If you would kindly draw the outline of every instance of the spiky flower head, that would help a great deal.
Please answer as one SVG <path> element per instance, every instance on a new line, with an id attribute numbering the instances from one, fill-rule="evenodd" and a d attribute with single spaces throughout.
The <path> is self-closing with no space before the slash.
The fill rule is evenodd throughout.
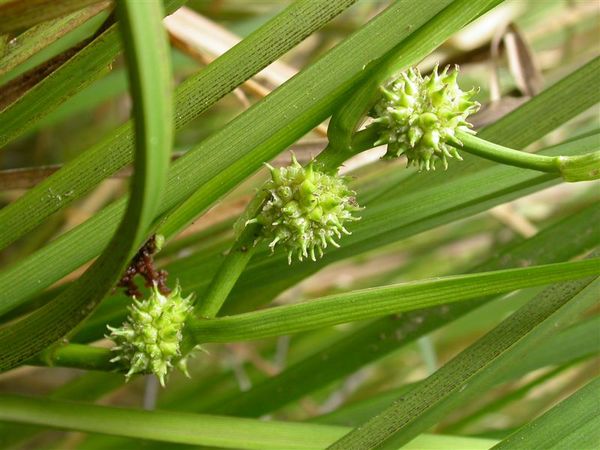
<path id="1" fill-rule="evenodd" d="M 266 199 L 259 214 L 246 223 L 257 223 L 261 225 L 261 236 L 270 241 L 269 246 L 273 251 L 276 246 L 284 247 L 288 254 L 288 264 L 295 256 L 301 261 L 305 258 L 316 260 L 317 256 L 322 257 L 325 248 L 330 244 L 339 248 L 338 240 L 345 234 L 352 234 L 344 227 L 348 223 L 359 219 L 351 214 L 361 209 L 357 204 L 355 198 L 356 193 L 347 187 L 347 178 L 336 175 L 329 175 L 315 169 L 312 162 L 305 168 L 292 155 L 292 164 L 278 169 L 268 166 L 271 172 L 271 180 L 267 181 L 263 188 L 266 195 Z"/>
<path id="2" fill-rule="evenodd" d="M 470 98 L 478 91 L 474 89 L 467 92 L 462 91 L 456 81 L 458 73 L 458 65 L 451 73 L 448 66 L 439 74 L 437 65 L 430 75 L 423 77 L 417 68 L 412 68 L 402 73 L 386 86 L 381 88 L 382 98 L 374 107 L 370 114 L 374 119 L 371 125 L 379 129 L 378 145 L 387 144 L 386 157 L 391 158 L 406 155 L 409 166 L 414 165 L 420 170 L 434 169 L 439 160 L 447 169 L 449 157 L 463 160 L 455 147 L 462 145 L 455 132 L 459 130 L 474 134 L 471 129 L 472 125 L 466 121 L 467 117 L 478 110 L 481 105 Z"/>
<path id="3" fill-rule="evenodd" d="M 129 379 L 134 373 L 154 373 L 164 387 L 165 377 L 174 364 L 187 375 L 187 358 L 181 358 L 180 344 L 182 339 L 182 330 L 186 319 L 192 309 L 191 295 L 186 298 L 181 297 L 181 290 L 179 285 L 167 296 L 161 294 L 155 284 L 149 297 L 142 301 L 134 300 L 128 308 L 129 314 L 127 319 L 120 328 L 108 327 L 111 332 L 107 337 L 113 340 L 117 344 L 112 349 L 117 355 L 110 362 L 115 362 L 119 361 L 130 368 L 125 377 Z"/>

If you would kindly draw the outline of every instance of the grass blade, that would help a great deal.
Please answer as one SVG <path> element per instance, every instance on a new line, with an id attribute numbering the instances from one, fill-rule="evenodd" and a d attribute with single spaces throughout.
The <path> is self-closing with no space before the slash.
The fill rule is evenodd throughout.
<path id="1" fill-rule="evenodd" d="M 50 302 L 24 318 L 0 329 L 0 370 L 9 369 L 29 358 L 68 333 L 87 316 L 112 288 L 130 259 L 146 236 L 147 229 L 153 219 L 160 201 L 168 170 L 173 136 L 172 115 L 171 74 L 167 38 L 162 26 L 162 4 L 155 2 L 122 2 L 117 4 L 126 54 L 135 121 L 136 139 L 135 170 L 131 185 L 131 198 L 121 224 L 108 246 L 93 265 L 73 284 Z"/>
<path id="2" fill-rule="evenodd" d="M 30 0 L 25 2 L 18 0 L 12 0 L 0 4 L 0 17 L 2 17 L 0 24 L 0 34 L 26 28 L 41 22 L 62 16 L 90 5 L 104 1 L 105 0 Z"/>
<path id="3" fill-rule="evenodd" d="M 388 314 L 404 312 L 463 301 L 483 296 L 492 295 L 538 285 L 542 285 L 600 274 L 600 258 L 581 261 L 473 274 L 445 277 L 355 291 L 289 306 L 283 306 L 260 311 L 209 320 L 199 319 L 191 324 L 191 331 L 197 342 L 229 342 L 249 340 L 294 333 L 348 322 L 372 318 Z"/>
<path id="4" fill-rule="evenodd" d="M 52 111 L 74 95 L 107 73 L 111 68 L 111 64 L 120 52 L 121 47 L 117 25 L 113 24 L 92 41 L 56 69 L 48 76 L 34 86 L 0 112 L 0 149 L 11 141 L 25 132 Z M 183 4 L 185 0 L 167 0 L 167 11 L 173 11 Z M 52 204 L 55 199 L 49 197 L 46 201 Z M 66 191 L 54 189 L 54 192 L 61 193 Z"/>
<path id="5" fill-rule="evenodd" d="M 214 411 L 218 413 L 257 416 L 275 411 L 285 405 L 354 372 L 363 366 L 376 360 L 457 318 L 462 316 L 491 299 L 482 297 L 476 301 L 404 314 L 401 318 L 389 316 L 378 320 L 344 336 L 332 345 L 311 355 L 286 369 L 281 373 L 220 404 Z M 598 243 L 594 224 L 600 219 L 598 208 L 591 207 L 544 230 L 528 240 L 510 247 L 479 267 L 474 268 L 473 272 L 499 269 L 517 265 L 526 259 L 534 265 L 567 260 L 588 250 Z M 329 363 L 323 366 L 325 359 Z"/>
<path id="6" fill-rule="evenodd" d="M 600 441 L 600 378 L 596 378 L 571 396 L 538 418 L 529 423 L 492 448 L 496 450 L 526 450 L 537 448 L 549 450 L 570 449 L 591 449 L 597 446 Z"/>
<path id="7" fill-rule="evenodd" d="M 146 411 L 93 405 L 55 400 L 38 399 L 6 395 L 0 395 L 0 419 L 4 420 L 121 436 L 166 442 L 227 448 L 264 450 L 299 449 L 322 449 L 349 430 L 345 427 L 299 423 L 293 423 L 213 416 L 169 411 Z M 496 442 L 485 439 L 424 435 L 405 447 L 408 450 L 449 450 L 459 448 L 466 450 L 480 450 L 489 449 Z"/>
<path id="8" fill-rule="evenodd" d="M 329 116 L 348 89 L 362 76 L 362 69 L 365 64 L 388 51 L 411 33 L 407 28 L 398 26 L 398 15 L 407 23 L 421 24 L 436 11 L 431 4 L 410 8 L 407 16 L 407 5 L 414 3 L 406 0 L 393 5 L 312 65 L 238 117 L 217 133 L 211 136 L 174 163 L 160 213 L 165 213 L 178 205 L 201 186 L 206 196 L 203 200 L 207 207 L 243 179 Z M 42 287 L 48 286 L 98 254 L 114 231 L 126 201 L 121 199 L 98 213 L 91 219 L 57 239 L 36 253 L 14 265 L 0 275 L 0 291 L 5 293 L 0 308 L 4 312 L 16 306 Z M 68 200 L 54 198 L 40 206 L 40 195 L 47 200 L 49 184 L 42 183 L 31 191 L 28 202 L 10 211 L 10 221 L 0 211 L 0 234 L 10 241 L 28 225 L 23 223 L 22 216 L 31 217 L 36 222 L 46 213 L 38 214 L 48 206 L 51 212 L 65 205 Z M 64 189 L 85 190 L 81 183 L 102 179 L 102 161 L 110 161 L 104 146 L 100 146 L 85 157 L 87 164 L 75 166 L 59 189 L 52 192 L 65 193 Z M 297 3 L 310 12 L 316 22 L 323 18 L 323 8 L 313 0 Z M 267 27 L 256 33 L 260 37 L 267 33 L 270 40 L 274 38 L 271 27 Z M 129 162 L 126 150 L 113 155 L 124 163 Z M 123 142 L 130 137 L 126 130 L 120 128 L 118 141 Z M 23 282 L 24 277 L 34 277 L 38 282 L 36 286 Z M 239 53 L 228 71 L 238 71 Z M 342 8 L 339 4 L 327 1 L 327 12 L 332 5 Z M 290 9 L 288 15 L 298 15 L 297 9 Z M 187 89 L 199 87 L 191 82 L 186 85 Z M 48 266 L 48 260 L 58 261 L 54 266 Z M 195 100 L 196 96 L 190 96 L 185 102 Z M 96 237 L 93 241 L 88 238 L 90 233 Z M 26 214 L 32 207 L 36 213 Z M 195 214 L 199 205 L 193 204 Z M 436 1 L 440 8 L 444 2 Z M 383 28 L 387 33 L 378 33 Z"/>
<path id="9" fill-rule="evenodd" d="M 60 18 L 42 23 L 30 29 L 19 35 L 18 42 L 10 46 L 7 51 L 0 60 L 0 76 L 6 73 L 29 58 L 37 52 L 51 44 L 70 31 L 108 7 L 109 2 L 100 2 L 68 15 Z"/>
<path id="10" fill-rule="evenodd" d="M 557 322 L 572 317 L 574 311 L 579 312 L 595 303 L 598 284 L 588 279 L 552 286 L 544 291 L 424 381 L 394 402 L 391 407 L 362 425 L 334 444 L 331 449 L 364 448 L 394 449 L 411 440 L 423 430 L 429 428 L 467 397 L 477 395 L 487 389 L 497 378 L 500 371 L 523 359 L 534 344 L 554 331 Z"/>

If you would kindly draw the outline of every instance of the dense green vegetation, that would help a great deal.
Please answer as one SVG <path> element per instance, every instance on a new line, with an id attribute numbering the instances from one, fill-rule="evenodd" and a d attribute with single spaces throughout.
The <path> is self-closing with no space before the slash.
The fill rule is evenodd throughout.
<path id="1" fill-rule="evenodd" d="M 0 0 L 0 448 L 48 449 L 201 448 L 272 449 L 592 449 L 600 445 L 598 370 L 599 229 L 600 127 L 600 5 L 582 0 L 401 0 L 191 1 Z"/>

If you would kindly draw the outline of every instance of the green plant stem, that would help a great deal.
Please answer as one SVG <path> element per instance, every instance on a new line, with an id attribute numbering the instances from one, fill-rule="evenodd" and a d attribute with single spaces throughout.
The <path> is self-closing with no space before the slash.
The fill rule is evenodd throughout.
<path id="1" fill-rule="evenodd" d="M 261 225 L 252 224 L 245 227 L 232 246 L 226 258 L 221 265 L 202 298 L 195 306 L 195 313 L 204 318 L 208 319 L 216 316 L 239 278 L 242 274 L 253 255 L 261 239 L 258 234 Z M 336 173 L 340 165 L 351 156 L 372 147 L 376 137 L 375 131 L 370 129 L 358 133 L 355 137 L 355 143 L 352 148 L 353 153 L 349 152 L 341 152 L 329 146 L 316 157 L 315 163 L 323 172 Z M 264 193 L 259 191 L 248 206 L 241 219 L 241 222 L 256 216 L 264 200 Z"/>
<path id="2" fill-rule="evenodd" d="M 542 155 L 516 150 L 493 143 L 459 130 L 456 134 L 457 138 L 462 141 L 463 145 L 459 149 L 483 158 L 509 165 L 543 172 L 560 174 L 568 181 L 580 181 L 598 179 L 600 176 L 600 151 L 584 155 L 572 156 L 550 156 Z M 576 172 L 582 174 L 576 179 L 568 179 L 568 175 Z M 590 167 L 587 179 L 585 173 L 584 167 Z M 596 170 L 591 170 L 595 162 Z M 565 168 L 567 168 L 567 172 L 565 175 Z"/>
<path id="3" fill-rule="evenodd" d="M 477 156 L 504 164 L 548 173 L 559 174 L 567 181 L 587 181 L 600 179 L 600 150 L 588 154 L 571 156 L 550 156 L 524 152 L 493 143 L 463 131 L 458 130 L 455 135 L 464 145 L 458 149 Z M 344 151 L 329 144 L 317 157 L 316 162 L 324 171 L 335 172 L 344 161 L 361 152 L 374 147 L 377 140 L 377 131 L 375 127 L 369 127 L 353 135 L 351 147 Z"/>
<path id="4" fill-rule="evenodd" d="M 550 156 L 520 151 L 490 142 L 463 131 L 458 130 L 455 135 L 464 145 L 458 149 L 477 156 L 504 164 L 549 173 L 559 174 L 567 181 L 585 181 L 600 179 L 600 150 L 583 155 L 567 156 Z M 376 127 L 369 127 L 353 135 L 351 146 L 345 150 L 329 145 L 317 156 L 316 162 L 322 170 L 334 173 L 343 162 L 361 152 L 374 147 L 378 137 Z"/>
<path id="5" fill-rule="evenodd" d="M 336 173 L 339 167 L 347 160 L 363 151 L 373 148 L 378 138 L 377 129 L 370 127 L 358 132 L 352 138 L 352 145 L 346 149 L 342 149 L 329 145 L 315 158 L 315 165 L 321 170 L 327 173 Z"/>
<path id="6" fill-rule="evenodd" d="M 43 351 L 27 362 L 27 364 L 39 366 L 46 366 L 71 367 L 86 370 L 109 371 L 117 369 L 127 372 L 124 367 L 117 366 L 110 361 L 115 355 L 110 349 L 80 344 L 58 344 Z"/>
<path id="7" fill-rule="evenodd" d="M 252 340 L 289 334 L 396 313 L 418 310 L 435 306 L 461 302 L 487 295 L 493 295 L 533 286 L 543 285 L 580 278 L 600 273 L 600 258 L 579 261 L 542 265 L 525 268 L 511 269 L 423 280 L 355 291 L 351 293 L 330 296 L 304 303 L 208 320 L 202 318 L 192 317 L 187 321 L 184 354 L 198 344 L 209 342 L 219 343 Z M 83 346 L 71 349 L 71 345 L 64 345 L 46 353 L 43 358 L 38 359 L 35 363 L 54 365 L 62 364 L 71 367 L 108 367 L 109 351 L 93 350 L 94 355 L 81 356 L 84 352 Z"/>
<path id="8" fill-rule="evenodd" d="M 364 119 L 367 112 L 374 104 L 379 94 L 379 87 L 395 73 L 420 61 L 424 55 L 429 54 L 456 32 L 481 15 L 498 5 L 503 0 L 456 0 L 451 2 L 425 25 L 418 29 L 406 40 L 396 47 L 377 62 L 366 81 L 351 96 L 349 101 L 332 116 L 328 129 L 328 136 L 332 145 L 338 147 L 342 150 L 351 147 L 353 135 Z M 436 2 L 426 2 L 432 4 Z"/>
<path id="9" fill-rule="evenodd" d="M 195 304 L 194 310 L 195 314 L 207 319 L 216 317 L 219 311 L 224 303 L 255 252 L 260 239 L 259 234 L 261 226 L 255 223 L 246 224 L 247 220 L 254 218 L 259 212 L 266 197 L 266 191 L 260 189 L 246 207 L 245 211 L 234 224 L 234 232 L 238 235 L 221 265 L 220 265 L 203 295 L 201 300 Z M 191 350 L 195 344 L 193 339 L 186 334 L 183 347 L 184 354 Z M 168 230 L 169 222 L 168 218 L 165 222 Z M 163 232 L 161 227 L 158 232 Z"/>
<path id="10" fill-rule="evenodd" d="M 215 319 L 210 321 L 198 319 L 187 324 L 197 343 L 243 341 L 290 334 L 354 321 L 363 320 L 389 314 L 415 310 L 472 299 L 482 296 L 503 293 L 523 288 L 580 278 L 600 273 L 600 258 L 590 260 L 553 264 L 483 273 L 445 277 L 355 291 L 351 293 L 328 296 L 319 300 Z"/>
<path id="11" fill-rule="evenodd" d="M 203 318 L 208 319 L 216 317 L 221 307 L 227 298 L 233 287 L 255 252 L 256 248 L 257 233 L 261 226 L 257 224 L 249 224 L 231 247 L 228 254 L 218 270 L 200 301 L 196 303 L 194 310 L 196 314 Z"/>
<path id="12" fill-rule="evenodd" d="M 557 160 L 561 157 L 555 156 L 537 155 L 532 153 L 516 150 L 493 143 L 477 137 L 463 131 L 456 130 L 456 138 L 463 142 L 463 146 L 457 148 L 480 157 L 505 164 L 539 171 L 549 173 L 558 173 L 559 171 Z"/>

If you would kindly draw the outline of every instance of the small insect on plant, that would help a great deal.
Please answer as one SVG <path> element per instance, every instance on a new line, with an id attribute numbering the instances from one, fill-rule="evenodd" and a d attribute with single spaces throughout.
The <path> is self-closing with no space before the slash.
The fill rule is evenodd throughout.
<path id="1" fill-rule="evenodd" d="M 600 447 L 599 398 L 600 186 L 600 4 L 583 0 L 288 0 L 281 2 L 227 0 L 85 0 L 0 1 L 0 449 L 68 449 L 229 448 L 233 449 L 590 450 Z"/>

